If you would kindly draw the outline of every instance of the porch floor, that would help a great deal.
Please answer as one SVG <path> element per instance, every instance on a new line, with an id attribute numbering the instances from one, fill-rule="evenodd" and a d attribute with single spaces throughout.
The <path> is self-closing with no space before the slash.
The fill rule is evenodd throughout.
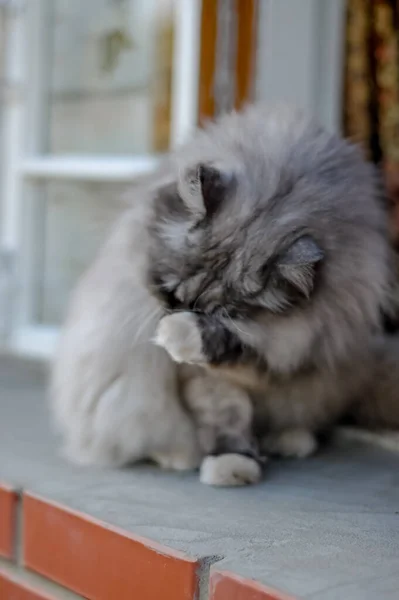
<path id="1" fill-rule="evenodd" d="M 63 462 L 57 455 L 57 442 L 50 431 L 45 394 L 45 370 L 41 365 L 3 356 L 0 361 L 0 479 L 20 489 L 34 493 L 185 553 L 190 557 L 213 558 L 219 570 L 227 570 L 247 578 L 251 578 L 299 598 L 331 600 L 398 600 L 399 593 L 399 455 L 362 443 L 337 439 L 331 448 L 306 461 L 272 462 L 261 485 L 243 489 L 212 489 L 200 484 L 196 475 L 165 473 L 148 466 L 113 471 L 76 468 Z"/>

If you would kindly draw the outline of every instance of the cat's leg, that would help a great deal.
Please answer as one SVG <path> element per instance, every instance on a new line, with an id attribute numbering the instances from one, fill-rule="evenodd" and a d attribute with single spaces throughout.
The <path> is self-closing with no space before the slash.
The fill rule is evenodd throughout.
<path id="1" fill-rule="evenodd" d="M 182 393 L 196 424 L 200 445 L 205 457 L 202 462 L 200 472 L 200 479 L 202 483 L 217 486 L 241 486 L 258 482 L 262 474 L 262 464 L 252 430 L 253 407 L 250 399 L 246 392 L 215 375 L 210 374 L 201 368 L 182 366 L 183 375 L 182 382 Z"/>
<path id="2" fill-rule="evenodd" d="M 192 421 L 179 404 L 177 396 L 165 394 L 166 402 L 159 406 L 155 403 L 147 409 L 129 400 L 129 396 L 115 394 L 114 383 L 97 398 L 97 409 L 90 415 L 82 412 L 78 422 L 68 424 L 64 432 L 63 456 L 77 465 L 90 465 L 118 467 L 148 459 L 152 460 L 164 469 L 181 471 L 186 470 L 193 470 L 199 467 L 202 455 L 197 440 L 196 430 Z"/>
<path id="3" fill-rule="evenodd" d="M 166 349 L 174 360 L 179 363 L 187 363 L 180 368 L 183 375 L 182 394 L 196 422 L 201 447 L 206 456 L 202 463 L 200 477 L 203 483 L 220 486 L 237 486 L 258 482 L 262 474 L 261 464 L 252 431 L 253 408 L 249 395 L 241 388 L 227 381 L 216 373 L 207 372 L 202 366 L 212 362 L 212 358 L 217 354 L 218 358 L 238 352 L 240 343 L 228 332 L 218 327 L 218 323 L 210 321 L 212 329 L 202 330 L 200 317 L 194 313 L 183 312 L 170 315 L 161 320 L 156 335 L 155 342 Z M 214 335 L 210 340 L 211 330 Z"/>
<path id="4" fill-rule="evenodd" d="M 183 312 L 170 315 L 162 319 L 158 328 L 156 342 L 167 350 L 175 361 L 183 363 L 200 364 L 208 366 L 213 363 L 223 368 L 225 363 L 234 363 L 235 358 L 239 364 L 242 357 L 248 358 L 245 354 L 248 350 L 242 347 L 242 342 L 229 331 L 225 330 L 221 324 L 216 319 L 187 312 Z M 285 457 L 292 457 L 303 458 L 311 455 L 317 450 L 318 444 L 316 437 L 312 432 L 304 427 L 294 427 L 264 436 L 261 441 L 261 451 L 267 454 Z M 239 390 L 230 384 L 224 383 L 233 390 Z M 248 378 L 248 387 L 252 387 Z M 241 372 L 238 378 L 243 379 Z M 242 390 L 240 394 L 247 395 Z M 219 399 L 224 394 L 218 394 Z M 234 369 L 229 369 L 234 373 Z"/>
<path id="5" fill-rule="evenodd" d="M 117 375 L 105 366 L 99 367 L 94 357 L 86 357 L 86 361 L 74 362 L 74 377 L 69 376 L 68 381 L 58 381 L 56 410 L 61 432 L 64 438 L 64 454 L 75 463 L 95 465 L 118 466 L 146 459 L 152 459 L 165 468 L 179 470 L 194 469 L 200 466 L 201 455 L 193 421 L 180 404 L 177 380 L 176 366 L 166 352 L 149 344 L 144 344 L 133 351 L 122 372 Z"/>
<path id="6" fill-rule="evenodd" d="M 298 428 L 291 428 L 278 432 L 274 432 L 263 436 L 260 442 L 261 451 L 267 455 L 278 456 L 286 458 L 305 458 L 315 453 L 318 447 L 318 443 L 315 435 L 308 429 Z"/>

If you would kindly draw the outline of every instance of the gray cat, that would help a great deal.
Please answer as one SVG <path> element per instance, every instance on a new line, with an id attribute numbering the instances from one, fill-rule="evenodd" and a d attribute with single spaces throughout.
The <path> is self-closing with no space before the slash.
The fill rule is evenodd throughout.
<path id="1" fill-rule="evenodd" d="M 386 214 L 378 197 L 374 169 L 363 161 L 356 147 L 326 132 L 294 109 L 250 107 L 241 114 L 232 113 L 197 133 L 189 143 L 172 156 L 151 181 L 143 181 L 132 191 L 131 206 L 116 224 L 111 235 L 74 294 L 53 375 L 53 406 L 68 456 L 78 462 L 118 464 L 150 458 L 167 468 L 184 469 L 201 465 L 200 480 L 211 485 L 240 485 L 260 480 L 262 453 L 305 457 L 317 448 L 316 436 L 347 412 L 372 425 L 399 425 L 399 410 L 391 381 L 389 400 L 373 385 L 375 369 L 386 369 L 386 344 L 379 339 L 381 308 L 385 305 L 391 276 Z"/>

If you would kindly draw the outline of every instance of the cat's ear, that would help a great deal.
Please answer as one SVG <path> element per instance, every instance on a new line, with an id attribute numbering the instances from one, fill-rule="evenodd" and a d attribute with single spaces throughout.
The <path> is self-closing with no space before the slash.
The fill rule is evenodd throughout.
<path id="1" fill-rule="evenodd" d="M 292 286 L 302 295 L 306 298 L 309 298 L 314 287 L 317 265 L 324 259 L 324 252 L 310 235 L 305 235 L 293 243 L 285 253 L 280 256 L 276 264 L 279 275 L 283 280 Z"/>
<path id="2" fill-rule="evenodd" d="M 222 202 L 232 185 L 234 180 L 234 174 L 232 169 L 215 163 L 200 163 L 192 167 L 188 168 L 181 173 L 178 182 L 178 191 L 183 201 L 195 218 L 202 218 L 214 214 Z"/>

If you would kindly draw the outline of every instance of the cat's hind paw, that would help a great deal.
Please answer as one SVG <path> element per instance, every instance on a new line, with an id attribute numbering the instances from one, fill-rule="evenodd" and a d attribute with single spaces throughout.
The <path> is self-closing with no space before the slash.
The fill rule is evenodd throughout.
<path id="1" fill-rule="evenodd" d="M 314 434 L 306 429 L 296 428 L 292 429 L 288 429 L 282 432 L 265 436 L 260 443 L 261 449 L 264 453 L 285 458 L 305 458 L 315 453 L 318 447 L 317 440 Z"/>
<path id="2" fill-rule="evenodd" d="M 181 471 L 190 471 L 198 469 L 200 461 L 200 457 L 194 453 L 190 456 L 190 455 L 176 453 L 174 454 L 158 454 L 153 454 L 151 458 L 164 470 Z"/>
<path id="3" fill-rule="evenodd" d="M 258 483 L 262 476 L 262 469 L 258 462 L 254 459 L 241 454 L 230 453 L 216 456 L 208 456 L 203 460 L 200 470 L 200 481 L 207 485 L 222 487 L 235 487 Z"/>

